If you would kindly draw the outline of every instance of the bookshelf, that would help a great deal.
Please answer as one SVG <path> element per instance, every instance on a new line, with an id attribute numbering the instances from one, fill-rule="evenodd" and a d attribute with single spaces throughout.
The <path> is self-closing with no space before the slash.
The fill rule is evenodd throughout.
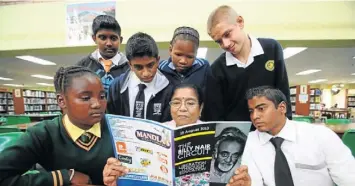
<path id="1" fill-rule="evenodd" d="M 297 90 L 297 86 L 294 86 L 290 87 L 290 98 L 292 110 L 293 115 L 296 111 L 296 100 Z"/>
<path id="2" fill-rule="evenodd" d="M 347 98 L 347 104 L 348 108 L 353 108 L 351 109 L 355 108 L 355 95 L 348 95 Z"/>
<path id="3" fill-rule="evenodd" d="M 310 86 L 308 85 L 303 86 L 298 85 L 296 86 L 291 86 L 290 89 L 290 97 L 292 112 L 293 114 L 305 116 L 309 116 L 310 112 L 310 108 L 309 104 L 310 100 L 309 93 L 310 95 Z M 301 92 L 306 92 L 301 96 L 307 96 L 307 101 L 305 102 L 301 102 L 300 99 Z M 304 90 L 301 90 L 302 86 Z"/>
<path id="4" fill-rule="evenodd" d="M 32 90 L 23 90 L 22 94 L 23 96 L 23 105 L 24 109 L 23 113 L 26 114 L 31 115 L 35 115 L 40 114 L 44 112 L 57 112 L 61 110 L 57 104 L 56 98 L 56 94 L 53 92 L 44 91 Z"/>
<path id="5" fill-rule="evenodd" d="M 13 97 L 11 92 L 3 91 L 4 92 L 0 92 L 0 113 L 3 114 L 14 114 L 14 104 Z"/>
<path id="6" fill-rule="evenodd" d="M 321 104 L 322 98 L 321 100 L 322 92 L 320 89 L 315 88 L 311 88 L 310 91 L 310 115 L 319 117 L 321 114 L 320 112 L 322 108 L 321 109 Z"/>

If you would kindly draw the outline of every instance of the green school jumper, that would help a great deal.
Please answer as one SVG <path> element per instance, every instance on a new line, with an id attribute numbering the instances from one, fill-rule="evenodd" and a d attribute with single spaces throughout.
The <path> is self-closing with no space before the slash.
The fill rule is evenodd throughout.
<path id="1" fill-rule="evenodd" d="M 94 145 L 90 144 L 90 150 L 88 151 L 78 145 L 74 142 L 66 131 L 62 122 L 62 116 L 51 120 L 43 121 L 27 130 L 20 138 L 16 144 L 3 150 L 0 154 L 0 186 L 21 186 L 25 185 L 32 186 L 55 186 L 70 185 L 68 170 L 73 169 L 89 176 L 93 185 L 103 185 L 103 170 L 107 160 L 110 157 L 114 157 L 113 149 L 111 140 L 107 126 L 104 122 L 101 122 L 101 138 L 97 138 Z M 46 171 L 36 174 L 22 175 L 37 163 L 40 164 Z"/>

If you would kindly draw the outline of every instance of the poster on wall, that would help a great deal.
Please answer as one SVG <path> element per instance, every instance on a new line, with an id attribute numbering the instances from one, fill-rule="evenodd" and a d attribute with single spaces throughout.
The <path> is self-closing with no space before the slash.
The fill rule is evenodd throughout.
<path id="1" fill-rule="evenodd" d="M 66 11 L 66 44 L 69 46 L 78 46 L 89 45 L 93 44 L 92 35 L 92 23 L 95 17 L 99 15 L 109 15 L 115 17 L 116 5 L 116 1 L 108 1 L 106 2 L 98 2 L 67 4 Z"/>

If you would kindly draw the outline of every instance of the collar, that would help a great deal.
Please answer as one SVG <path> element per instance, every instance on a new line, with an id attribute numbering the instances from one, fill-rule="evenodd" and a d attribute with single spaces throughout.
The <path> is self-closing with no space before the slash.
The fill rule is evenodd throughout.
<path id="1" fill-rule="evenodd" d="M 169 68 L 173 70 L 175 70 L 175 67 L 172 61 L 170 60 L 172 59 L 169 60 L 170 62 L 168 65 Z M 195 59 L 191 67 L 199 63 L 198 62 L 198 61 Z"/>
<path id="2" fill-rule="evenodd" d="M 254 37 L 250 35 L 248 35 L 251 41 L 251 50 L 248 58 L 248 62 L 250 60 L 249 58 L 264 54 L 263 48 L 262 47 L 259 41 Z M 229 52 L 226 52 L 226 66 L 238 65 L 238 67 L 246 66 L 245 65 L 245 64 L 241 62 L 236 58 Z"/>
<path id="3" fill-rule="evenodd" d="M 152 95 L 154 96 L 162 90 L 169 85 L 169 81 L 166 77 L 166 76 L 162 74 L 158 69 L 151 83 L 149 83 L 149 86 L 152 87 Z M 121 84 L 122 84 L 120 92 L 121 94 L 130 86 L 134 85 L 135 84 L 131 84 L 131 79 L 133 79 L 133 73 L 134 75 L 136 74 L 132 71 L 127 71 L 123 77 L 123 80 Z M 137 79 L 133 81 L 137 81 L 139 82 L 137 85 L 137 87 L 140 82 L 139 78 L 136 76 L 135 76 Z M 147 85 L 146 82 L 145 84 Z M 148 89 L 148 86 L 147 87 Z"/>
<path id="4" fill-rule="evenodd" d="M 118 66 L 119 62 L 119 61 L 121 57 L 118 52 L 113 58 L 110 59 L 108 59 L 112 61 L 113 65 Z M 100 59 L 104 59 L 103 58 L 100 53 L 98 49 L 97 50 L 97 58 L 100 62 L 102 60 Z"/>
<path id="5" fill-rule="evenodd" d="M 296 140 L 296 131 L 295 124 L 291 121 L 287 119 L 285 125 L 279 133 L 275 136 L 273 136 L 266 132 L 262 132 L 256 131 L 257 133 L 261 144 L 264 145 L 268 143 L 272 137 L 280 137 L 286 140 L 287 141 L 295 142 Z"/>
<path id="6" fill-rule="evenodd" d="M 66 114 L 63 119 L 63 123 L 66 130 L 67 131 L 74 142 L 84 133 L 87 132 L 89 132 L 94 135 L 100 138 L 101 138 L 101 130 L 100 123 L 97 123 L 93 125 L 90 129 L 86 131 L 80 128 L 75 125 L 70 121 L 68 116 Z"/>
<path id="7" fill-rule="evenodd" d="M 131 81 L 130 81 L 128 86 L 130 87 L 128 88 L 134 88 L 138 87 L 139 84 L 144 84 L 148 87 L 145 88 L 148 90 L 153 89 L 154 91 L 154 87 L 157 77 L 158 76 L 154 76 L 153 80 L 149 83 L 145 83 L 140 81 L 140 80 L 135 73 L 131 73 L 130 76 Z M 153 96 L 155 96 L 154 94 Z"/>

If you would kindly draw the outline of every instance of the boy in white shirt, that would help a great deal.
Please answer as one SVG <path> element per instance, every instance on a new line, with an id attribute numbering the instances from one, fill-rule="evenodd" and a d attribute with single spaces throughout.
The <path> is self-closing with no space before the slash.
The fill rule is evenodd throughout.
<path id="1" fill-rule="evenodd" d="M 288 120 L 286 117 L 287 108 L 285 95 L 278 89 L 263 86 L 248 90 L 246 97 L 247 97 L 251 121 L 257 130 L 249 134 L 243 156 L 242 161 L 243 167 L 236 171 L 237 175 L 230 179 L 230 186 L 238 185 L 267 186 L 312 186 L 316 185 L 327 186 L 333 186 L 335 182 L 339 186 L 355 186 L 355 161 L 348 147 L 345 146 L 337 135 L 327 127 Z"/>

